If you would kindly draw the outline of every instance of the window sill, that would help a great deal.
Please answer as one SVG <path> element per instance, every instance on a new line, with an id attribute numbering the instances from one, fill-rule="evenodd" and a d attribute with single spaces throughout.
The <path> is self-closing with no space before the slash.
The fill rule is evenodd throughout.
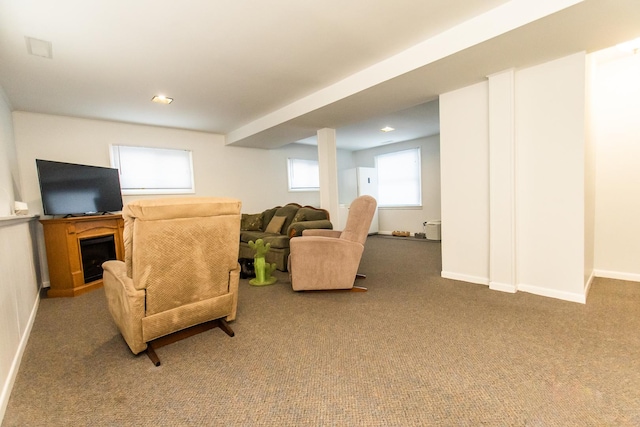
<path id="1" fill-rule="evenodd" d="M 422 210 L 423 206 L 421 205 L 419 206 L 379 206 L 378 209 L 381 210 Z"/>

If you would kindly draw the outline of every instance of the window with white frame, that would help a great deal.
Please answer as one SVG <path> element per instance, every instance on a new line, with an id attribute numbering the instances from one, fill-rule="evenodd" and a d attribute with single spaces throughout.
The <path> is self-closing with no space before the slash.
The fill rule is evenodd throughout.
<path id="1" fill-rule="evenodd" d="M 288 175 L 289 191 L 319 191 L 319 165 L 317 160 L 309 160 L 290 158 L 288 160 Z"/>
<path id="2" fill-rule="evenodd" d="M 128 195 L 149 194 L 186 194 L 195 192 L 193 175 L 192 154 L 189 150 L 111 145 L 111 163 L 112 167 L 119 169 L 122 194 Z"/>
<path id="3" fill-rule="evenodd" d="M 391 153 L 381 154 L 375 157 L 378 174 L 378 205 L 381 207 L 406 207 L 421 206 L 421 171 L 420 148 L 414 148 Z"/>

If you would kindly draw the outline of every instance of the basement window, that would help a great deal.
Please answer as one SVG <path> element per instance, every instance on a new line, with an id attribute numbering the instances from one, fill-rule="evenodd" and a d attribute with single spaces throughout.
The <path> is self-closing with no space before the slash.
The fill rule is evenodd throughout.
<path id="1" fill-rule="evenodd" d="M 378 155 L 375 157 L 378 174 L 378 205 L 381 207 L 417 207 L 421 206 L 421 171 L 420 148 L 411 149 Z"/>
<path id="2" fill-rule="evenodd" d="M 166 194 L 188 194 L 195 193 L 193 174 L 192 152 L 188 150 L 141 147 L 118 145 L 111 145 L 111 166 L 118 169 L 120 174 L 120 181 L 123 195 Z"/>
<path id="3" fill-rule="evenodd" d="M 288 175 L 289 191 L 319 191 L 319 163 L 315 160 L 309 160 L 290 158 L 288 160 Z"/>

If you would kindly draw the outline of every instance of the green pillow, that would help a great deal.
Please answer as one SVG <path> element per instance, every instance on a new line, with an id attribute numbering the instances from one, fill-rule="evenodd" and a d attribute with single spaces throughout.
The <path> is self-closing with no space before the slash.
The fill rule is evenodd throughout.
<path id="1" fill-rule="evenodd" d="M 263 213 L 257 214 L 242 214 L 241 219 L 241 230 L 250 231 L 261 231 L 263 223 Z"/>

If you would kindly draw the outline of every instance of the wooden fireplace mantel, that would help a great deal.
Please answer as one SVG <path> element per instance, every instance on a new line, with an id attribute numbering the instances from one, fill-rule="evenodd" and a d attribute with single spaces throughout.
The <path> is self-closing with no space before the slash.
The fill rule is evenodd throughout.
<path id="1" fill-rule="evenodd" d="M 48 266 L 50 285 L 47 295 L 51 297 L 72 297 L 102 287 L 102 278 L 85 284 L 80 240 L 113 235 L 117 259 L 124 260 L 123 228 L 123 220 L 120 214 L 113 215 L 87 216 L 52 219 L 41 219 L 40 222 L 43 226 Z"/>

